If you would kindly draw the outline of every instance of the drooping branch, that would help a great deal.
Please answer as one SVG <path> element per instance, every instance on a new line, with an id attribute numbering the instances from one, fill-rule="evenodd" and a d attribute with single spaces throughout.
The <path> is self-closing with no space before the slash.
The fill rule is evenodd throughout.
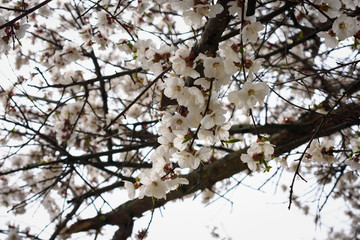
<path id="1" fill-rule="evenodd" d="M 242 148 L 242 150 L 230 153 L 224 157 L 210 164 L 205 164 L 198 169 L 183 177 L 188 179 L 189 185 L 181 186 L 175 191 L 169 193 L 166 199 L 157 200 L 154 204 L 151 198 L 136 199 L 127 202 L 110 212 L 91 218 L 78 221 L 63 232 L 69 234 L 85 231 L 92 229 L 99 229 L 106 225 L 116 225 L 120 228 L 116 233 L 119 239 L 124 239 L 131 234 L 134 219 L 142 216 L 144 212 L 163 206 L 169 201 L 182 198 L 187 195 L 212 186 L 217 182 L 228 178 L 240 172 L 247 171 L 247 165 L 240 160 L 240 155 L 247 150 Z M 353 111 L 350 109 L 359 109 L 360 106 L 356 106 L 349 104 L 336 109 L 323 121 L 324 116 L 313 111 L 311 111 L 301 116 L 299 120 L 291 124 L 283 125 L 270 125 L 258 128 L 263 132 L 272 134 L 271 139 L 271 143 L 276 145 L 275 152 L 277 156 L 284 154 L 305 143 L 313 136 L 313 130 L 317 128 L 322 121 L 323 126 L 316 137 L 327 136 L 350 126 L 360 124 L 358 118 L 360 114 L 360 110 Z M 224 7 L 224 11 L 215 18 L 211 18 L 206 25 L 199 41 L 192 49 L 195 55 L 209 51 L 214 54 L 218 49 L 218 45 L 220 41 L 224 40 L 223 33 L 232 17 L 228 14 L 227 8 L 228 0 L 218 2 Z M 277 11 L 273 13 L 280 14 L 297 4 L 292 1 L 281 8 L 281 12 Z M 292 46 L 302 43 L 314 36 L 320 30 L 318 30 L 296 43 Z M 282 53 L 284 51 L 280 48 L 270 54 Z M 232 134 L 242 129 L 232 128 Z M 249 133 L 253 130 L 249 128 Z"/>
<path id="2" fill-rule="evenodd" d="M 0 172 L 0 175 L 37 168 L 41 169 L 55 163 L 62 163 L 66 167 L 77 167 L 89 166 L 112 177 L 112 181 L 93 187 L 89 184 L 90 190 L 74 195 L 72 199 L 66 199 L 73 208 L 62 222 L 58 224 L 52 238 L 61 233 L 70 234 L 93 229 L 99 229 L 106 225 L 115 225 L 120 228 L 115 234 L 113 239 L 125 239 L 132 234 L 134 219 L 142 216 L 146 211 L 163 206 L 168 202 L 211 187 L 217 182 L 228 178 L 238 173 L 249 171 L 247 165 L 241 161 L 240 156 L 248 149 L 243 149 L 239 151 L 217 147 L 213 147 L 230 153 L 211 163 L 206 163 L 196 170 L 187 175 L 183 176 L 189 180 L 189 185 L 182 186 L 168 194 L 166 199 L 159 199 L 154 203 L 151 198 L 137 199 L 124 203 L 109 213 L 102 213 L 92 218 L 81 220 L 66 229 L 67 222 L 74 219 L 80 206 L 89 198 L 97 198 L 106 192 L 123 187 L 125 181 L 134 182 L 134 178 L 119 171 L 123 168 L 130 168 L 134 171 L 153 167 L 145 159 L 149 156 L 143 156 L 141 150 L 148 148 L 154 148 L 158 146 L 156 131 L 147 132 L 149 128 L 139 117 L 138 122 L 118 125 L 123 129 L 113 132 L 107 127 L 106 134 L 92 133 L 86 129 L 77 132 L 92 135 L 87 140 L 99 137 L 101 143 L 107 140 L 109 144 L 107 150 L 90 149 L 90 153 L 75 156 L 72 152 L 66 152 L 67 148 L 57 143 L 55 138 L 31 129 L 39 139 L 40 144 L 60 153 L 57 161 L 37 163 L 6 172 Z M 286 104 L 283 109 L 294 106 L 297 111 L 304 111 L 297 121 L 286 124 L 277 124 L 271 121 L 282 115 L 266 117 L 271 124 L 257 125 L 235 125 L 229 131 L 231 135 L 238 133 L 270 134 L 271 143 L 276 145 L 275 152 L 277 156 L 290 152 L 294 149 L 316 138 L 333 134 L 340 130 L 359 124 L 359 104 L 355 103 L 350 104 L 352 92 L 348 91 L 349 98 L 347 104 L 341 104 L 326 114 L 320 114 L 305 107 L 294 105 L 279 93 L 278 97 Z M 306 78 L 315 81 L 315 76 L 330 74 L 330 70 L 318 69 L 309 64 L 311 71 L 302 72 L 296 68 L 296 64 L 307 66 L 308 61 L 297 52 L 289 52 L 290 49 L 305 43 L 315 37 L 317 32 L 328 29 L 331 25 L 331 21 L 317 28 L 315 24 L 306 28 L 298 23 L 294 15 L 295 7 L 302 1 L 290 0 L 282 2 L 281 6 L 260 17 L 260 23 L 268 25 L 271 31 L 264 34 L 263 41 L 260 46 L 249 44 L 244 46 L 257 48 L 254 54 L 255 58 L 260 56 L 270 59 L 276 54 L 284 54 L 280 57 L 290 57 L 297 61 L 287 69 L 292 66 L 303 75 L 285 82 L 273 82 L 273 89 L 274 93 L 282 84 L 301 81 Z M 232 17 L 228 12 L 228 6 L 229 0 L 216 0 L 225 10 L 214 18 L 210 18 L 201 33 L 201 37 L 194 35 L 194 39 L 198 40 L 192 49 L 195 56 L 201 53 L 211 53 L 207 56 L 215 56 L 220 42 L 240 34 L 238 19 L 231 23 Z M 105 84 L 111 84 L 113 79 L 138 72 L 147 73 L 140 68 L 125 71 L 102 77 L 100 70 L 103 63 L 108 64 L 112 61 L 100 61 L 100 55 L 91 55 L 96 67 L 96 77 L 85 81 L 50 85 L 45 79 L 46 85 L 34 86 L 40 89 L 48 90 L 55 88 L 65 91 L 74 86 L 84 86 L 86 94 L 93 83 L 100 86 L 100 90 L 103 102 L 103 110 L 105 118 L 111 107 L 107 102 L 112 100 L 106 89 Z M 267 42 L 267 38 L 273 35 L 281 25 L 296 31 L 305 29 L 301 38 L 292 37 L 293 42 L 283 41 L 276 43 L 269 43 L 269 51 L 260 51 Z M 162 77 L 167 71 L 172 71 L 170 66 L 141 92 L 108 127 L 120 117 L 125 115 L 126 111 L 153 87 L 156 81 Z M 327 94 L 326 98 L 330 106 L 333 99 L 340 91 L 334 83 L 331 89 L 326 87 L 326 77 L 321 86 L 316 88 Z M 135 156 L 124 157 L 124 161 L 104 161 L 104 156 L 111 160 L 124 152 L 134 151 L 138 151 Z M 245 0 L 248 4 L 247 15 L 252 15 L 260 1 L 252 0 Z M 204 77 L 202 62 L 198 61 L 196 70 Z M 283 69 L 281 64 L 270 62 L 267 67 Z M 345 69 L 346 64 L 354 64 L 354 69 L 358 60 L 350 63 L 340 64 L 335 68 Z M 207 114 L 211 100 L 209 95 L 203 117 Z M 18 107 L 27 123 L 32 121 Z M 272 105 L 268 102 L 266 113 L 271 112 Z M 315 83 L 305 91 L 314 91 Z M 69 12 L 73 9 L 79 11 L 77 7 L 69 8 L 65 5 Z M 73 19 L 76 23 L 79 19 L 71 13 Z M 93 113 L 97 116 L 97 112 L 89 103 Z M 288 17 L 292 14 L 292 22 L 288 23 Z M 136 126 L 142 126 L 141 131 L 136 131 Z M 257 80 L 266 75 L 258 74 Z M 117 18 L 116 11 L 110 16 Z M 226 29 L 230 30 L 229 34 L 223 34 Z M 135 124 L 132 131 L 128 125 Z M 346 89 L 340 80 L 341 89 Z M 103 122 L 97 126 L 105 127 Z M 149 121 L 156 124 L 159 120 Z M 150 109 L 150 105 L 141 105 Z M 86 184 L 88 180 L 81 178 Z M 350 76 L 356 81 L 356 76 Z M 269 82 L 265 77 L 263 82 Z M 242 28 L 246 24 L 242 21 Z"/>
<path id="3" fill-rule="evenodd" d="M 120 226 L 130 219 L 128 218 L 141 217 L 143 213 L 151 209 L 160 207 L 172 200 L 181 198 L 187 195 L 206 188 L 209 188 L 217 182 L 223 180 L 248 169 L 246 164 L 240 160 L 241 154 L 245 152 L 245 149 L 225 155 L 225 157 L 210 164 L 206 164 L 190 174 L 182 176 L 189 180 L 189 185 L 181 186 L 175 191 L 169 193 L 166 199 L 157 200 L 154 206 L 151 198 L 146 197 L 142 199 L 137 199 L 129 201 L 121 205 L 113 211 L 91 218 L 82 220 L 77 222 L 63 232 L 70 234 L 82 231 L 86 231 L 92 229 L 98 229 L 107 224 Z M 308 141 L 311 137 L 313 133 L 324 117 L 314 112 L 310 112 L 296 122 L 296 127 L 288 127 L 280 130 L 271 137 L 271 142 L 276 145 L 275 152 L 276 156 L 289 152 L 293 149 L 300 146 Z M 346 104 L 335 110 L 325 120 L 322 128 L 318 133 L 316 137 L 327 136 L 351 126 L 360 124 L 359 115 L 360 117 L 360 104 Z"/>

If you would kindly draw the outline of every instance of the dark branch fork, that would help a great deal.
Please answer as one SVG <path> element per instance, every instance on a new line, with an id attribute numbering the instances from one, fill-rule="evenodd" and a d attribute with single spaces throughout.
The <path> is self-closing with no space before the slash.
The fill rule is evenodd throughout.
<path id="1" fill-rule="evenodd" d="M 122 145 L 118 146 L 114 144 L 115 138 L 122 139 L 110 130 L 111 126 L 135 104 L 167 73 L 173 68 L 169 65 L 165 70 L 146 86 L 144 90 L 134 99 L 107 125 L 100 126 L 105 130 L 104 139 L 107 143 L 107 151 L 93 152 L 79 156 L 70 155 L 63 146 L 59 146 L 54 138 L 41 133 L 28 127 L 27 130 L 31 131 L 54 150 L 59 152 L 60 156 L 56 161 L 32 164 L 18 169 L 5 172 L 0 172 L 0 176 L 22 171 L 38 168 L 45 168 L 61 163 L 70 168 L 77 166 L 91 166 L 114 176 L 118 180 L 105 186 L 94 187 L 67 201 L 72 208 L 56 228 L 51 239 L 55 239 L 59 234 L 71 234 L 94 229 L 98 230 L 105 225 L 115 225 L 120 228 L 115 234 L 113 239 L 125 239 L 131 235 L 135 217 L 139 218 L 147 211 L 152 211 L 175 199 L 180 199 L 187 195 L 212 187 L 217 182 L 229 178 L 235 174 L 249 171 L 247 164 L 241 161 L 240 156 L 248 150 L 230 151 L 226 156 L 211 163 L 203 164 L 201 168 L 183 176 L 189 181 L 189 185 L 180 186 L 177 190 L 168 193 L 166 199 L 159 199 L 154 202 L 152 198 L 135 199 L 124 203 L 111 211 L 86 219 L 80 220 L 68 227 L 65 227 L 77 213 L 81 205 L 88 199 L 94 198 L 124 185 L 124 180 L 134 182 L 133 177 L 123 176 L 118 170 L 127 167 L 132 169 L 151 168 L 151 164 L 147 162 L 113 161 L 114 154 L 149 148 L 155 148 L 159 145 L 156 140 L 158 136 L 144 130 L 137 132 L 134 125 L 133 137 L 140 139 L 138 144 Z M 360 124 L 360 103 L 343 103 L 342 99 L 360 91 L 360 81 L 352 81 L 347 85 L 331 88 L 331 97 L 335 97 L 341 90 L 347 89 L 333 105 L 328 97 L 323 103 L 330 106 L 324 114 L 293 104 L 276 92 L 276 84 L 272 90 L 281 99 L 295 108 L 304 112 L 296 121 L 285 124 L 272 123 L 258 126 L 252 114 L 254 125 L 235 125 L 230 130 L 230 136 L 239 133 L 270 134 L 271 143 L 275 145 L 275 155 L 280 156 L 290 152 L 295 148 L 307 143 L 307 148 L 315 138 L 331 135 L 343 129 Z M 220 0 L 217 2 L 223 6 L 224 11 L 213 18 L 208 19 L 197 42 L 191 50 L 196 57 L 201 53 L 209 53 L 215 56 L 220 43 L 240 34 L 240 29 L 234 30 L 228 28 L 230 21 L 234 18 L 228 14 L 228 4 L 231 0 Z M 91 59 L 94 66 L 96 77 L 84 81 L 65 84 L 50 84 L 46 81 L 46 86 L 32 86 L 38 89 L 66 89 L 76 86 L 82 86 L 86 89 L 95 83 L 101 93 L 103 116 L 104 120 L 109 112 L 108 102 L 109 98 L 105 84 L 110 83 L 112 79 L 145 71 L 140 67 L 109 75 L 102 75 L 98 57 L 94 52 L 82 53 Z M 332 22 L 330 18 L 326 23 L 319 27 L 307 28 L 307 33 L 301 38 L 289 44 L 285 41 L 273 46 L 272 50 L 262 56 L 255 50 L 255 58 L 264 58 L 269 61 L 274 56 L 279 54 L 281 58 L 289 54 L 296 58 L 297 56 L 289 52 L 293 48 L 315 38 L 318 32 L 328 30 L 331 26 Z M 290 11 L 299 5 L 301 1 L 292 0 L 284 2 L 281 7 L 257 19 L 264 24 L 276 23 L 274 29 L 285 22 L 271 21 L 276 17 Z M 315 77 L 349 65 L 356 66 L 360 60 L 356 60 L 327 70 L 317 70 L 311 66 L 311 74 L 304 77 Z M 0 27 L 5 28 L 50 2 L 52 0 L 47 0 L 28 10 L 24 10 L 22 14 Z M 295 177 L 300 176 L 301 157 L 290 188 L 290 195 L 289 208 L 291 204 Z M 253 15 L 258 1 L 248 0 L 247 15 Z M 87 11 L 81 14 L 78 8 L 74 7 L 78 12 L 79 17 L 72 16 L 76 23 L 85 15 Z M 294 23 L 291 27 L 303 30 L 293 19 Z M 196 69 L 203 76 L 201 62 Z M 188 79 L 187 86 L 193 85 L 194 79 Z M 307 64 L 307 60 L 299 59 L 299 63 Z M 99 160 L 107 156 L 109 161 Z M 225 29 L 230 29 L 228 33 L 224 35 Z M 206 111 L 209 106 L 210 98 L 209 96 Z M 51 100 L 38 98 L 46 102 Z M 19 123 L 17 126 L 27 128 Z M 126 124 L 123 127 L 130 131 Z M 72 10 L 66 5 L 69 12 Z M 101 7 L 104 11 L 108 12 L 105 8 Z M 99 0 L 94 6 L 98 6 Z"/>
<path id="2" fill-rule="evenodd" d="M 107 224 L 119 226 L 119 231 L 114 235 L 121 239 L 126 239 L 131 233 L 134 219 L 142 216 L 144 212 L 160 207 L 172 200 L 182 198 L 187 195 L 210 187 L 217 182 L 230 177 L 242 171 L 248 171 L 247 165 L 241 162 L 240 155 L 247 150 L 243 150 L 232 152 L 220 159 L 210 164 L 206 164 L 201 168 L 187 175 L 182 176 L 189 180 L 189 185 L 179 187 L 177 190 L 169 193 L 166 199 L 158 199 L 154 204 L 152 199 L 147 197 L 140 199 L 131 200 L 121 205 L 112 211 L 95 217 L 78 221 L 62 232 L 69 234 L 92 229 L 99 229 Z M 358 116 L 360 115 L 359 105 L 355 108 L 352 104 L 348 104 L 336 109 L 336 105 L 324 116 L 313 111 L 309 111 L 292 124 L 276 125 L 258 126 L 258 131 L 272 133 L 271 143 L 276 145 L 275 154 L 277 156 L 284 154 L 316 137 L 329 135 L 351 126 L 359 124 Z M 215 53 L 218 49 L 218 43 L 232 36 L 234 33 L 223 36 L 222 35 L 231 19 L 226 8 L 229 1 L 219 1 L 225 10 L 214 18 L 209 19 L 205 27 L 200 40 L 192 49 L 195 55 L 208 51 Z M 266 16 L 262 17 L 262 22 L 267 22 L 274 16 L 281 14 L 297 4 L 297 1 L 287 1 L 285 5 Z M 312 33 L 307 37 L 286 47 L 287 50 L 313 37 L 318 31 L 329 28 L 327 24 L 323 29 L 319 29 Z M 247 128 L 235 126 L 229 131 L 233 133 L 246 131 L 255 133 L 255 128 L 250 126 Z M 284 51 L 284 49 L 279 49 L 269 53 L 267 57 L 271 56 Z M 355 112 L 349 109 L 357 109 Z M 315 133 L 313 129 L 318 129 Z M 120 113 L 118 117 L 124 114 Z"/>
<path id="3" fill-rule="evenodd" d="M 154 207 L 157 208 L 162 206 L 168 202 L 176 199 L 180 199 L 187 195 L 206 188 L 210 188 L 214 184 L 219 181 L 230 177 L 237 173 L 248 170 L 247 165 L 240 160 L 240 155 L 246 151 L 246 149 L 231 153 L 220 159 L 210 164 L 206 164 L 201 168 L 187 175 L 182 176 L 189 180 L 189 185 L 181 186 L 175 191 L 169 193 L 166 199 L 157 200 L 154 206 L 152 199 L 147 197 L 140 199 L 131 200 L 121 205 L 113 211 L 91 218 L 82 220 L 77 222 L 64 231 L 69 234 L 92 229 L 98 229 L 107 224 L 113 225 L 124 226 L 135 217 L 141 217 L 143 213 L 150 210 Z M 332 111 L 333 115 L 338 116 L 353 116 L 346 121 L 338 117 L 334 117 L 330 114 L 325 118 L 313 112 L 308 113 L 315 119 L 311 123 L 308 122 L 309 115 L 303 119 L 299 119 L 296 124 L 302 127 L 292 128 L 286 128 L 281 130 L 271 138 L 271 142 L 276 145 L 275 152 L 276 156 L 286 153 L 310 140 L 313 134 L 313 129 L 316 129 L 322 123 L 323 128 L 316 133 L 317 137 L 325 136 L 334 133 L 351 126 L 360 124 L 358 118 L 360 115 L 360 104 L 356 106 L 357 111 L 349 113 L 353 108 L 353 104 L 347 104 L 336 110 Z"/>

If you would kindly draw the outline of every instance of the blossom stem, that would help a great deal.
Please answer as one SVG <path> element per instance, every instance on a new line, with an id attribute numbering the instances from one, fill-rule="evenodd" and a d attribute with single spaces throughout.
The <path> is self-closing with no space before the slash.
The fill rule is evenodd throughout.
<path id="1" fill-rule="evenodd" d="M 250 115 L 253 122 L 256 134 L 260 140 L 261 137 L 257 128 L 257 125 L 256 125 L 254 117 L 252 113 L 252 109 L 249 109 L 249 115 Z"/>

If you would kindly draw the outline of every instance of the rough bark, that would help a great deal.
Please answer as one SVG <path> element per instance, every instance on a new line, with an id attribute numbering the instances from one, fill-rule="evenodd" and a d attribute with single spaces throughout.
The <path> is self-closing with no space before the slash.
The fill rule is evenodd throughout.
<path id="1" fill-rule="evenodd" d="M 189 185 L 182 186 L 168 194 L 166 199 L 162 199 L 158 200 L 153 204 L 152 198 L 146 197 L 142 199 L 135 199 L 127 202 L 121 205 L 112 211 L 95 217 L 79 221 L 68 228 L 65 232 L 69 234 L 92 229 L 98 229 L 108 224 L 122 226 L 127 226 L 130 219 L 141 217 L 144 212 L 163 206 L 168 202 L 175 199 L 180 199 L 187 195 L 206 188 L 209 188 L 217 182 L 228 178 L 242 171 L 248 171 L 247 165 L 240 160 L 240 155 L 246 151 L 246 148 L 241 150 L 231 153 L 216 161 L 210 164 L 205 164 L 192 173 L 182 176 L 189 180 Z M 310 112 L 294 123 L 290 125 L 284 125 L 283 129 L 279 128 L 278 132 L 271 137 L 271 143 L 276 144 L 275 152 L 276 156 L 289 152 L 293 149 L 307 142 L 311 138 L 314 131 L 322 120 L 325 117 L 315 112 Z M 335 110 L 325 120 L 321 129 L 318 133 L 318 137 L 329 135 L 351 126 L 360 124 L 359 115 L 360 117 L 360 105 L 348 104 L 342 106 Z"/>
<path id="2" fill-rule="evenodd" d="M 240 159 L 241 154 L 247 151 L 243 149 L 238 151 L 233 152 L 214 162 L 202 165 L 196 170 L 187 175 L 181 176 L 189 180 L 189 185 L 182 186 L 168 194 L 166 199 L 160 199 L 153 202 L 152 198 L 146 197 L 142 199 L 135 199 L 122 204 L 112 211 L 90 218 L 78 221 L 62 232 L 67 234 L 71 234 L 92 229 L 99 229 L 106 225 L 116 225 L 120 228 L 115 234 L 113 239 L 126 239 L 131 234 L 134 218 L 138 218 L 142 216 L 144 212 L 158 208 L 173 200 L 182 198 L 189 194 L 209 188 L 217 182 L 228 178 L 240 172 L 249 171 L 247 167 Z M 333 110 L 331 114 L 327 115 L 323 115 L 319 114 L 314 111 L 310 111 L 302 115 L 297 121 L 290 124 L 274 124 L 256 127 L 259 133 L 267 133 L 271 135 L 271 143 L 276 145 L 275 151 L 275 155 L 278 156 L 291 151 L 312 139 L 316 129 L 322 124 L 321 128 L 317 133 L 315 137 L 327 136 L 348 127 L 360 124 L 360 105 L 346 104 Z M 218 43 L 238 33 L 234 31 L 224 36 L 222 36 L 231 18 L 228 13 L 227 8 L 228 0 L 218 1 L 224 6 L 224 11 L 215 18 L 209 20 L 205 27 L 200 40 L 192 49 L 195 55 L 209 51 L 214 54 L 218 49 Z M 266 22 L 294 6 L 299 3 L 295 1 L 287 1 L 285 5 L 266 16 L 262 17 L 262 22 Z M 255 128 L 250 126 L 235 126 L 230 131 L 231 134 L 249 132 L 256 133 Z M 269 57 L 279 52 L 283 52 L 282 48 L 270 53 L 271 55 L 262 57 Z M 309 39 L 316 35 L 317 30 L 309 35 Z M 299 43 L 295 42 L 289 49 Z M 303 42 L 307 40 L 307 38 L 300 41 Z M 322 120 L 326 117 L 325 121 Z"/>

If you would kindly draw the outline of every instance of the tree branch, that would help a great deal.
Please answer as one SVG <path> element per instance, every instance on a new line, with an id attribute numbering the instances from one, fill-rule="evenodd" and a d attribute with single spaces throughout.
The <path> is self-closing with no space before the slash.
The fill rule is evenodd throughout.
<path id="1" fill-rule="evenodd" d="M 17 21 L 28 15 L 33 12 L 47 4 L 53 0 L 47 0 L 43 2 L 30 9 L 26 11 L 20 15 L 16 17 L 12 20 L 0 26 L 0 29 L 7 28 L 5 27 L 11 26 Z"/>
<path id="2" fill-rule="evenodd" d="M 79 221 L 64 231 L 69 234 L 92 229 L 98 229 L 107 224 L 119 226 L 125 224 L 129 217 L 141 217 L 143 213 L 154 208 L 160 207 L 172 200 L 182 198 L 187 195 L 206 188 L 210 188 L 215 183 L 230 177 L 237 173 L 248 170 L 247 165 L 240 160 L 240 155 L 247 150 L 242 148 L 242 150 L 228 154 L 225 157 L 210 164 L 206 164 L 202 167 L 187 175 L 181 176 L 188 179 L 189 185 L 182 186 L 168 194 L 166 199 L 157 200 L 154 206 L 151 198 L 146 197 L 142 199 L 135 199 L 127 202 L 121 205 L 113 211 L 91 218 Z M 294 124 L 298 127 L 288 127 L 279 131 L 271 137 L 271 143 L 276 144 L 275 155 L 278 156 L 304 144 L 311 138 L 314 129 L 316 129 L 322 120 L 323 116 L 311 111 L 310 113 L 305 115 Z M 316 137 L 326 136 L 334 133 L 340 130 L 351 126 L 360 124 L 359 115 L 360 117 L 360 104 L 347 104 L 333 111 L 333 114 L 328 116 L 324 122 L 322 128 L 318 133 Z M 309 122 L 309 118 L 314 120 Z"/>

